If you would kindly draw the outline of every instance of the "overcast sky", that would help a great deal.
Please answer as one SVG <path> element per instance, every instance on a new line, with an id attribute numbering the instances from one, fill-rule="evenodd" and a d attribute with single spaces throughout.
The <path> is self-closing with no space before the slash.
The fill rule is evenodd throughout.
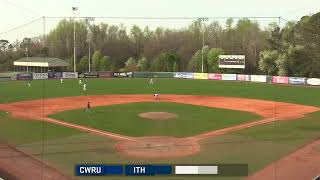
<path id="1" fill-rule="evenodd" d="M 0 0 L 0 10 L 1 14 L 0 33 L 1 33 L 43 16 L 73 16 L 71 6 L 76 6 L 80 8 L 76 13 L 77 16 L 111 16 L 134 17 L 202 17 L 235 16 L 281 16 L 289 20 L 299 20 L 302 16 L 318 12 L 320 11 L 320 0 L 228 0 Z M 107 23 L 118 24 L 122 23 L 129 27 L 133 24 L 154 26 L 167 26 L 172 28 L 176 28 L 184 26 L 191 22 L 190 20 L 122 20 L 96 19 L 95 23 L 102 21 Z M 6 38 L 11 40 L 20 38 L 24 36 L 32 36 L 36 34 L 40 34 L 43 30 L 42 21 L 39 21 L 23 28 L 17 30 L 0 36 L 0 38 Z M 46 27 L 47 32 L 59 21 L 56 19 L 47 20 Z M 265 20 L 258 21 L 264 24 L 268 24 L 271 20 Z"/>

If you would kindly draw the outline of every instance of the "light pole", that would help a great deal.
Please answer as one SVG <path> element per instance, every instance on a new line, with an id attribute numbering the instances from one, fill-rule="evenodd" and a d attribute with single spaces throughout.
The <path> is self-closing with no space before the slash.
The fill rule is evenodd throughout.
<path id="1" fill-rule="evenodd" d="M 89 40 L 88 41 L 89 45 L 88 50 L 89 48 L 88 60 L 88 64 L 89 74 L 91 71 L 91 31 L 88 32 L 90 32 L 89 35 Z"/>
<path id="2" fill-rule="evenodd" d="M 206 18 L 202 17 L 204 18 L 199 18 L 199 21 L 200 19 L 203 34 L 201 35 L 203 35 L 202 40 L 202 63 L 201 67 L 202 71 L 201 70 L 202 74 L 204 70 L 204 61 L 203 63 L 204 59 L 204 40 L 205 28 L 205 24 L 201 22 L 209 21 L 208 20 L 210 19 Z"/>
<path id="3" fill-rule="evenodd" d="M 75 13 L 78 9 L 78 7 L 72 7 L 72 11 L 74 12 L 74 72 L 76 72 L 76 32 L 75 31 L 76 25 L 75 18 L 76 20 L 75 16 Z"/>
<path id="4" fill-rule="evenodd" d="M 91 43 L 92 33 L 90 27 L 90 21 L 94 21 L 95 19 L 93 17 L 89 17 L 87 18 L 88 24 L 88 50 L 89 48 L 88 57 L 88 64 L 89 74 L 91 71 Z"/>
<path id="5" fill-rule="evenodd" d="M 29 71 L 28 62 L 29 60 L 28 47 L 31 43 L 31 38 L 24 38 L 22 42 L 22 43 L 25 48 L 26 55 L 27 59 L 27 74 Z"/>
<path id="6" fill-rule="evenodd" d="M 28 51 L 28 47 L 26 47 L 25 52 L 26 50 L 27 62 L 27 74 L 29 72 L 28 69 L 28 64 L 29 58 Z"/>

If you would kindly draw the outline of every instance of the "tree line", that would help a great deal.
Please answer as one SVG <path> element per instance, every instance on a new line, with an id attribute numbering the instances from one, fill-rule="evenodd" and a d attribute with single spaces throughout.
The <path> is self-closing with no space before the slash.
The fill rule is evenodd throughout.
<path id="1" fill-rule="evenodd" d="M 27 47 L 29 56 L 44 56 L 61 58 L 69 62 L 69 70 L 73 70 L 73 27 L 75 22 L 76 29 L 77 71 L 88 71 L 88 47 L 90 42 L 92 51 L 91 66 L 94 71 L 182 71 L 201 72 L 203 58 L 204 72 L 229 72 L 253 74 L 261 74 L 295 76 L 320 77 L 320 12 L 311 16 L 303 16 L 299 22 L 288 22 L 284 27 L 280 28 L 277 23 L 271 23 L 267 27 L 263 27 L 256 21 L 244 18 L 237 21 L 231 18 L 227 19 L 224 27 L 217 21 L 213 21 L 204 25 L 201 20 L 196 20 L 186 27 L 179 29 L 172 29 L 161 27 L 152 30 L 148 27 L 141 28 L 135 24 L 129 29 L 123 25 L 112 25 L 104 23 L 96 24 L 90 24 L 88 20 L 80 20 L 76 21 L 64 19 L 59 22 L 56 27 L 49 32 L 45 38 L 39 37 L 25 38 L 21 41 L 11 42 L 0 40 L 0 70 L 12 70 L 13 61 L 25 56 Z M 246 68 L 242 70 L 218 69 L 218 56 L 222 54 L 241 54 L 246 55 Z M 204 47 L 201 39 L 204 33 Z"/>

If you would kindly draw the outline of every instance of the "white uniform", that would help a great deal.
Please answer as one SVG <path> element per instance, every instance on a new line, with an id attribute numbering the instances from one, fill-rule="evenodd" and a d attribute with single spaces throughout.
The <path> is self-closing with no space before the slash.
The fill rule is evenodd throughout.
<path id="1" fill-rule="evenodd" d="M 83 90 L 86 91 L 87 90 L 86 87 L 88 85 L 84 84 L 83 85 Z"/>
<path id="2" fill-rule="evenodd" d="M 159 94 L 154 94 L 154 99 L 156 100 L 158 98 Z"/>
<path id="3" fill-rule="evenodd" d="M 28 83 L 28 87 L 31 87 L 31 83 L 29 81 Z"/>
<path id="4" fill-rule="evenodd" d="M 80 78 L 79 83 L 80 86 L 82 84 L 82 80 Z"/>
<path id="5" fill-rule="evenodd" d="M 61 77 L 60 81 L 62 85 L 63 82 L 63 79 Z"/>
<path id="6" fill-rule="evenodd" d="M 151 77 L 149 84 L 152 85 L 154 84 L 153 79 Z"/>

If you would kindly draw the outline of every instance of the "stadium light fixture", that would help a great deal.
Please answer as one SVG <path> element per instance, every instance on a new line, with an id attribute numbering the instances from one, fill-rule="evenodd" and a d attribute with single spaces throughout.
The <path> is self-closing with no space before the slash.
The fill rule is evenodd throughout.
<path id="1" fill-rule="evenodd" d="M 76 32 L 75 31 L 76 25 L 75 18 L 76 20 L 75 16 L 75 13 L 78 9 L 78 7 L 72 7 L 72 11 L 74 12 L 74 72 L 76 72 Z"/>
<path id="2" fill-rule="evenodd" d="M 202 57 L 201 70 L 202 74 L 204 71 L 204 41 L 205 27 L 205 23 L 202 23 L 209 20 L 209 18 L 203 17 L 201 18 L 199 18 L 199 19 L 201 23 L 203 35 L 202 40 Z"/>
<path id="3" fill-rule="evenodd" d="M 88 23 L 88 52 L 89 50 L 88 55 L 88 70 L 90 74 L 91 71 L 91 44 L 92 32 L 90 28 L 90 21 L 94 21 L 96 19 L 93 17 L 87 17 L 86 19 Z"/>

